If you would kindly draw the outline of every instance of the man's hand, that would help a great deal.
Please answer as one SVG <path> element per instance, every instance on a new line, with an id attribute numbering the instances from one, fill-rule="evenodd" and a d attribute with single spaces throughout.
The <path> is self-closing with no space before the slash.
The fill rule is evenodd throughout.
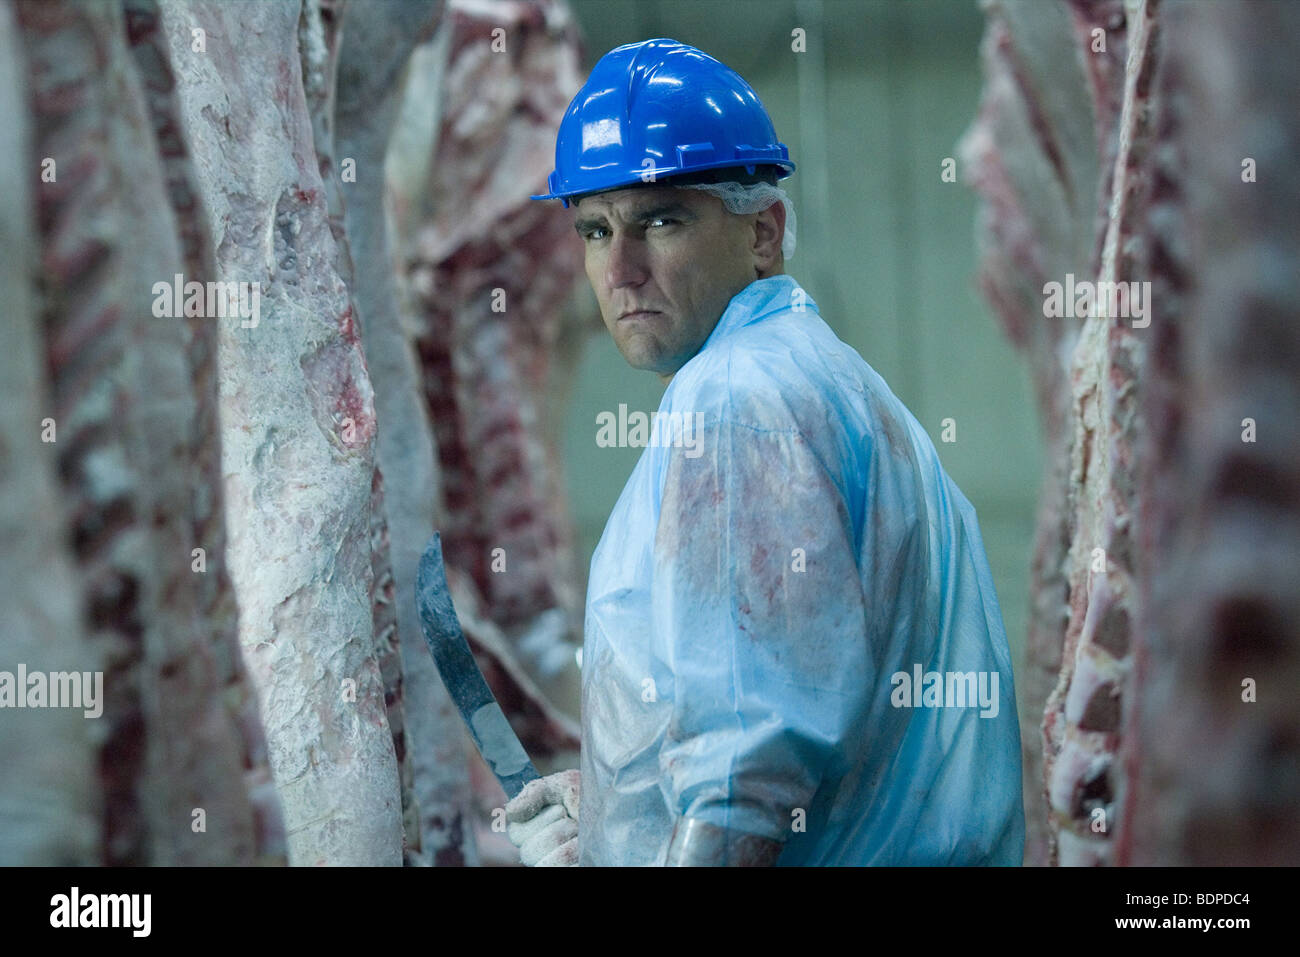
<path id="1" fill-rule="evenodd" d="M 526 866 L 576 866 L 578 862 L 578 821 L 580 790 L 580 773 L 576 770 L 566 770 L 532 781 L 513 799 L 505 805 L 508 838 L 520 849 L 521 862 Z"/>

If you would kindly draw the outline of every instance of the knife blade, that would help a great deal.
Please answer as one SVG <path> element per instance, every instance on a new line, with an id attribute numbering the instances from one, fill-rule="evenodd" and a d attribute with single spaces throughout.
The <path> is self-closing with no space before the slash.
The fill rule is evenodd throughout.
<path id="1" fill-rule="evenodd" d="M 476 746 L 510 799 L 515 797 L 529 781 L 540 777 L 488 685 L 474 659 L 460 625 L 448 589 L 439 533 L 435 532 L 420 559 L 417 575 L 416 598 L 423 634 L 446 687 L 462 717 Z"/>

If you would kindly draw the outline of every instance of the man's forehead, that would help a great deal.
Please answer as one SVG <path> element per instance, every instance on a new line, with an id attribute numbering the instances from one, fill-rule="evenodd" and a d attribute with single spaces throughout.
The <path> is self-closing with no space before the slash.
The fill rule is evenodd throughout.
<path id="1" fill-rule="evenodd" d="M 663 185 L 624 188 L 585 196 L 573 204 L 575 211 L 581 206 L 580 215 L 586 217 L 617 211 L 622 215 L 633 215 L 651 209 L 659 209 L 669 206 L 679 206 L 683 208 L 692 208 L 694 199 L 706 195 L 694 190 L 689 190 Z"/>

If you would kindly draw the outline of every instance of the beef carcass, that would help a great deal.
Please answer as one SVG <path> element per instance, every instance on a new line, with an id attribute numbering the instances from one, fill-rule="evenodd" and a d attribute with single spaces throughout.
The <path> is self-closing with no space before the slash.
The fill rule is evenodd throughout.
<path id="1" fill-rule="evenodd" d="M 1055 684 L 1044 704 L 1041 777 L 1026 785 L 1032 863 L 1089 864 L 1294 863 L 1300 850 L 1293 816 L 1280 810 L 1296 801 L 1297 709 L 1289 697 L 1254 703 L 1254 685 L 1293 686 L 1300 647 L 1293 569 L 1300 554 L 1295 371 L 1300 355 L 1294 320 L 1300 304 L 1295 226 L 1300 192 L 1289 176 L 1255 183 L 1248 170 L 1289 166 L 1300 131 L 1290 99 L 1300 76 L 1283 40 L 1297 29 L 1295 10 L 1278 4 L 1264 15 L 1243 6 L 1075 0 L 1062 4 L 990 3 L 985 98 L 966 150 L 984 201 L 982 283 L 1014 341 L 1025 346 L 1038 383 L 1051 454 L 1040 516 L 1029 652 L 1028 707 L 1036 709 L 1049 679 Z M 1048 314 L 1049 283 L 1077 280 L 1128 294 L 1064 317 Z M 1063 202 L 1081 196 L 1070 170 L 1095 156 L 1100 200 L 1091 230 L 1079 215 L 1056 229 Z"/>
<path id="2" fill-rule="evenodd" d="M 116 4 L 17 3 L 35 139 L 25 169 L 53 163 L 37 194 L 42 299 L 40 328 L 50 379 L 61 485 L 71 528 L 55 541 L 69 541 L 84 595 L 83 624 L 104 663 L 103 720 L 95 729 L 103 819 L 98 859 L 107 864 L 225 864 L 273 862 L 282 856 L 276 799 L 263 788 L 265 761 L 254 696 L 244 683 L 233 638 L 234 610 L 222 570 L 226 557 L 221 524 L 211 337 L 200 318 L 160 314 L 157 286 L 201 261 L 201 253 L 182 254 L 173 203 L 187 162 L 174 143 L 155 138 L 164 126 L 166 66 L 128 52 L 127 22 Z M 148 94 L 136 72 L 143 63 Z"/>
<path id="3" fill-rule="evenodd" d="M 1294 4 L 1165 4 L 1161 9 L 1162 58 L 1151 81 L 1154 129 L 1141 205 L 1145 241 L 1135 250 L 1152 284 L 1151 336 L 1142 394 L 1146 433 L 1135 455 L 1140 464 L 1138 564 L 1143 570 L 1136 634 L 1137 697 L 1126 718 L 1121 756 L 1124 772 L 1117 861 L 1136 865 L 1294 865 L 1300 861 L 1300 824 L 1293 810 L 1300 801 L 1300 707 L 1293 692 L 1300 682 L 1300 422 L 1300 187 L 1293 173 L 1300 144 L 1300 119 L 1295 106 L 1300 74 L 1293 47 L 1300 30 L 1300 11 Z"/>
<path id="4" fill-rule="evenodd" d="M 431 217 L 416 228 L 404 258 L 417 316 L 417 345 L 441 469 L 443 541 L 449 567 L 463 569 L 482 598 L 483 613 L 506 637 L 507 645 L 543 690 L 559 674 L 573 674 L 572 638 L 580 633 L 581 605 L 552 413 L 552 394 L 568 377 L 568 369 L 555 366 L 557 344 L 577 316 L 568 306 L 581 273 L 582 251 L 562 210 L 527 199 L 553 161 L 554 130 L 579 83 L 577 29 L 561 2 L 472 4 L 452 1 L 444 19 L 446 62 L 441 85 L 443 101 L 424 207 Z M 525 645 L 529 633 L 539 634 L 556 619 L 555 640 Z M 485 154 L 496 158 L 486 165 L 474 159 Z"/>
<path id="5" fill-rule="evenodd" d="M 162 20 L 177 71 L 187 141 L 199 162 L 199 190 L 209 214 L 218 280 L 260 284 L 260 317 L 219 325 L 219 355 L 224 474 L 232 574 L 240 609 L 240 642 L 259 694 L 275 784 L 284 805 L 290 864 L 399 864 L 403 845 L 400 780 L 385 704 L 384 680 L 375 657 L 371 533 L 375 421 L 371 385 L 346 287 L 339 271 L 303 84 L 298 34 L 300 3 L 279 1 L 248 6 L 210 3 L 162 7 Z"/>
<path id="6" fill-rule="evenodd" d="M 556 415 L 577 355 L 567 346 L 600 323 L 571 308 L 583 256 L 563 210 L 526 198 L 541 189 L 553 159 L 554 131 L 580 80 L 577 29 L 564 3 L 470 2 L 450 0 L 437 36 L 414 54 L 402 112 L 388 157 L 396 250 L 408 283 L 423 399 L 435 431 L 440 490 L 435 521 L 442 532 L 450 588 L 468 638 L 498 699 L 540 768 L 575 761 L 579 728 L 554 702 L 577 698 L 572 639 L 581 633 L 581 605 L 559 460 Z M 505 797 L 472 755 L 483 859 L 505 860 L 516 853 L 485 824 Z M 430 118 L 430 99 L 440 107 Z"/>
<path id="7" fill-rule="evenodd" d="M 415 575 L 420 553 L 434 530 L 434 509 L 439 487 L 431 425 L 422 399 L 413 344 L 400 314 L 397 268 L 388 246 L 389 227 L 385 207 L 385 158 L 400 102 L 401 82 L 411 51 L 434 31 L 442 6 L 427 1 L 389 4 L 380 11 L 357 5 L 346 6 L 335 75 L 333 166 L 343 156 L 360 173 L 341 190 L 340 204 L 349 256 L 350 280 L 368 363 L 375 385 L 378 466 L 385 478 L 382 507 L 388 534 L 393 600 L 389 627 L 403 681 L 405 748 L 411 775 L 407 863 L 449 865 L 478 862 L 469 818 L 469 772 L 463 749 L 464 730 L 424 643 L 415 607 Z"/>
<path id="8" fill-rule="evenodd" d="M 1071 395 L 1070 357 L 1078 346 L 1081 322 L 1043 317 L 1044 285 L 1070 276 L 1095 279 L 1101 267 L 1103 235 L 1109 214 L 1128 42 L 1123 2 L 1119 0 L 1038 3 L 1008 0 L 986 6 L 987 23 L 981 51 L 985 78 L 978 117 L 961 144 L 964 176 L 981 194 L 979 233 L 981 286 L 1009 338 L 1027 355 L 1040 412 L 1046 456 L 1031 563 L 1031 601 L 1024 667 L 1017 673 L 1023 730 L 1042 723 L 1043 735 L 1023 734 L 1026 824 L 1026 863 L 1044 864 L 1055 857 L 1055 829 L 1049 828 L 1044 763 L 1061 748 L 1060 701 L 1043 717 L 1049 699 L 1077 649 L 1087 597 L 1078 587 L 1081 555 L 1071 553 L 1080 530 L 1071 489 L 1077 406 Z M 1066 631 L 1073 626 L 1074 638 L 1066 650 Z"/>
<path id="9" fill-rule="evenodd" d="M 0 418 L 0 669 L 13 675 L 20 663 L 33 672 L 100 672 L 102 651 L 86 639 L 80 586 L 68 541 L 67 511 L 58 486 L 58 422 L 51 419 L 52 404 L 46 368 L 44 331 L 29 264 L 38 261 L 32 177 L 19 174 L 0 195 L 0 299 L 4 304 L 7 343 L 0 353 L 0 380 L 6 388 L 7 414 Z M 97 779 L 96 721 L 87 717 L 93 709 L 15 710 L 8 701 L 0 717 L 0 865 L 87 865 L 99 862 L 102 835 L 100 790 Z M 0 163 L 10 170 L 30 170 L 33 155 L 22 64 L 22 44 L 9 5 L 0 5 L 0 122 L 7 133 L 0 141 Z"/>

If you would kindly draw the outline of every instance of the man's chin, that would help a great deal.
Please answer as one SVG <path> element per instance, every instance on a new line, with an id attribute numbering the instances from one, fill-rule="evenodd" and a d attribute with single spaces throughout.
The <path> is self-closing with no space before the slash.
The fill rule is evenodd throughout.
<path id="1" fill-rule="evenodd" d="M 616 341 L 616 346 L 626 362 L 632 368 L 639 371 L 651 372 L 662 378 L 671 377 L 688 361 L 677 356 L 667 357 L 660 351 L 636 348 L 637 343 L 633 343 L 626 349 Z"/>
<path id="2" fill-rule="evenodd" d="M 667 374 L 662 371 L 665 364 L 660 356 L 636 348 L 625 349 L 620 346 L 619 351 L 628 365 L 633 369 L 640 371 L 654 372 L 658 374 Z"/>

